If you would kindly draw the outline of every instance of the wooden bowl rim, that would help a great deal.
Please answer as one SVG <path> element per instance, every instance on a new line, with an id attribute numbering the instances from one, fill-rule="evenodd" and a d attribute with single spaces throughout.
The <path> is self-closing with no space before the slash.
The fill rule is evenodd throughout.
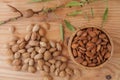
<path id="1" fill-rule="evenodd" d="M 112 39 L 106 30 L 102 28 L 95 26 L 97 27 L 94 26 L 90 27 L 92 26 L 87 27 L 83 26 L 85 27 L 80 27 L 80 29 L 79 29 L 72 34 L 68 42 L 68 51 L 69 55 L 73 62 L 79 66 L 80 68 L 85 69 L 94 69 L 103 67 L 107 62 L 108 64 L 108 62 L 111 58 L 112 57 L 114 48 Z M 110 41 L 112 49 L 111 52 L 111 56 L 103 63 L 98 66 L 92 67 L 88 67 L 83 65 L 76 62 L 73 56 L 71 48 L 71 44 L 74 37 L 79 30 L 84 29 L 85 28 L 94 28 L 98 29 L 102 31 L 106 34 Z"/>

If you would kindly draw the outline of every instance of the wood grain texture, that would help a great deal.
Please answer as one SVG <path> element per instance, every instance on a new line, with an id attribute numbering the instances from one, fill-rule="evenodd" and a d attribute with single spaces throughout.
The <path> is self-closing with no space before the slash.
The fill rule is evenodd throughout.
<path id="1" fill-rule="evenodd" d="M 54 80 L 108 80 L 104 77 L 107 75 L 111 75 L 112 77 L 112 79 L 110 80 L 120 80 L 120 0 L 109 0 L 109 12 L 108 19 L 104 27 L 104 28 L 109 34 L 113 40 L 114 46 L 114 53 L 112 59 L 102 68 L 94 70 L 81 70 L 81 74 L 78 76 L 74 76 L 70 78 L 69 77 L 63 78 L 59 78 L 55 77 Z M 36 15 L 31 18 L 27 19 L 26 18 L 22 18 L 16 21 L 11 22 L 7 24 L 0 26 L 0 80 L 42 80 L 42 78 L 43 72 L 38 72 L 34 74 L 25 72 L 19 72 L 13 71 L 11 66 L 8 65 L 5 61 L 7 58 L 6 54 L 6 50 L 4 46 L 5 43 L 8 42 L 11 35 L 8 30 L 9 26 L 14 25 L 17 27 L 17 32 L 19 32 L 19 35 L 24 36 L 25 33 L 26 35 L 25 29 L 28 24 L 35 23 L 40 23 L 40 22 L 42 19 L 42 15 Z M 68 20 L 77 28 L 81 26 L 85 26 L 94 25 L 100 26 L 102 20 L 102 16 L 105 9 L 105 3 L 104 5 L 103 1 L 99 1 L 97 2 L 96 2 L 84 7 L 85 8 L 73 8 L 69 9 L 67 8 L 63 9 L 59 9 L 55 12 L 59 17 L 64 19 L 65 18 Z M 58 5 L 65 2 L 70 0 L 55 0 L 51 2 L 41 3 L 35 3 L 31 4 L 27 2 L 29 2 L 29 0 L 0 0 L 0 20 L 5 20 L 11 17 L 17 16 L 17 14 L 10 11 L 10 9 L 5 5 L 10 4 L 14 6 L 23 12 L 25 10 L 29 8 L 31 8 L 35 10 L 38 10 L 42 8 L 43 6 L 48 7 L 52 7 L 56 5 Z M 55 20 L 55 16 L 54 18 L 52 17 L 54 21 L 50 21 L 51 28 L 48 32 L 47 35 L 48 39 L 57 40 L 59 41 L 60 40 L 59 31 L 59 25 L 60 25 L 59 21 Z M 67 17 L 66 14 L 74 10 L 75 9 L 81 9 L 85 11 L 89 16 L 89 21 L 84 18 L 83 15 L 81 15 L 74 17 Z M 70 36 L 71 34 L 72 33 L 65 28 L 65 36 L 66 38 Z M 91 6 L 94 10 L 94 18 L 91 18 L 90 11 Z M 74 68 L 75 66 L 75 65 L 71 60 L 70 65 L 72 65 Z M 66 51 L 63 52 L 65 53 L 63 54 L 68 55 L 68 52 Z M 53 14 L 50 14 L 51 17 Z"/>

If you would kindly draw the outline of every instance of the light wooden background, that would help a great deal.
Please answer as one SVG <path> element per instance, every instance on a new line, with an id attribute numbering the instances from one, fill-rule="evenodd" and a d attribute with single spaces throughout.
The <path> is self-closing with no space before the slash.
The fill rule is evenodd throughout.
<path id="1" fill-rule="evenodd" d="M 114 46 L 114 53 L 112 58 L 103 68 L 95 70 L 81 70 L 81 74 L 78 76 L 71 78 L 71 80 L 108 80 L 104 77 L 107 75 L 111 75 L 112 77 L 112 79 L 110 80 L 120 80 L 120 0 L 109 0 L 109 16 L 104 28 L 109 34 L 113 40 Z M 6 50 L 4 46 L 5 43 L 8 42 L 11 35 L 8 30 L 8 29 L 11 25 L 15 25 L 17 28 L 17 32 L 21 33 L 19 34 L 24 36 L 25 32 L 26 34 L 25 29 L 28 24 L 35 23 L 40 23 L 41 19 L 42 21 L 42 16 L 41 16 L 36 15 L 31 18 L 27 19 L 26 18 L 22 18 L 16 21 L 0 26 L 0 80 L 42 80 L 42 73 L 38 72 L 34 74 L 25 72 L 19 72 L 13 71 L 11 66 L 8 65 L 5 61 L 7 58 L 6 54 L 5 56 Z M 65 18 L 68 20 L 77 28 L 81 26 L 87 25 L 87 26 L 91 25 L 95 25 L 100 26 L 102 18 L 103 13 L 105 9 L 105 3 L 104 5 L 103 1 L 99 1 L 97 2 L 96 2 L 84 7 L 85 8 L 73 8 L 69 9 L 67 8 L 63 9 L 59 9 L 55 12 L 59 17 L 64 19 Z M 69 0 L 55 0 L 51 2 L 41 3 L 35 3 L 31 4 L 27 2 L 29 2 L 29 0 L 0 0 L 0 20 L 5 20 L 18 14 L 11 12 L 7 5 L 8 4 L 10 4 L 14 6 L 20 10 L 23 11 L 29 8 L 31 8 L 35 10 L 38 10 L 42 8 L 42 6 L 48 7 L 52 7 L 59 4 L 63 3 Z M 51 29 L 49 30 L 47 35 L 48 39 L 59 40 L 60 40 L 59 31 L 59 23 L 57 19 L 56 21 L 54 16 L 53 18 L 53 14 L 50 14 L 52 21 L 50 21 L 51 27 Z M 83 9 L 89 16 L 89 21 L 81 15 L 80 16 L 72 17 L 67 17 L 66 14 L 74 10 L 75 9 Z M 91 6 L 94 10 L 94 18 L 91 18 L 90 12 L 90 8 Z M 65 30 L 65 36 L 66 38 L 71 35 L 71 32 L 66 29 Z M 67 78 L 56 78 L 53 80 L 70 80 Z M 68 55 L 67 51 L 63 53 L 67 55 Z"/>

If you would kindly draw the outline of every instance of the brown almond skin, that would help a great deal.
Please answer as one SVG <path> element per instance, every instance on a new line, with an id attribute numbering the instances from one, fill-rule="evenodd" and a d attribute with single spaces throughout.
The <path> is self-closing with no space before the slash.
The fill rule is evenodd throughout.
<path id="1" fill-rule="evenodd" d="M 60 70 L 61 69 L 57 68 L 54 73 L 56 77 L 57 76 L 58 76 L 60 71 Z"/>
<path id="2" fill-rule="evenodd" d="M 21 39 L 17 40 L 17 44 L 21 44 L 20 43 L 24 42 L 24 38 L 19 38 Z"/>
<path id="3" fill-rule="evenodd" d="M 103 58 L 101 54 L 99 53 L 98 55 L 100 60 L 103 61 Z"/>
<path id="4" fill-rule="evenodd" d="M 12 49 L 13 52 L 15 52 L 19 50 L 19 46 L 16 44 L 14 45 L 13 45 L 11 49 Z"/>
<path id="5" fill-rule="evenodd" d="M 66 63 L 62 63 L 61 67 L 60 65 L 60 70 L 64 70 L 67 66 L 67 64 Z"/>
<path id="6" fill-rule="evenodd" d="M 97 48 L 97 52 L 100 51 L 101 45 L 98 45 Z"/>
<path id="7" fill-rule="evenodd" d="M 88 62 L 87 64 L 87 61 L 83 61 L 82 64 L 82 65 L 87 66 Z"/>
<path id="8" fill-rule="evenodd" d="M 97 45 L 101 43 L 103 41 L 100 39 L 98 39 L 96 43 Z"/>
<path id="9" fill-rule="evenodd" d="M 13 66 L 13 69 L 16 71 L 20 71 L 21 70 L 21 66 L 19 65 L 17 66 Z"/>
<path id="10" fill-rule="evenodd" d="M 26 42 L 23 42 L 19 44 L 19 49 L 24 49 L 24 48 L 26 44 Z"/>
<path id="11" fill-rule="evenodd" d="M 63 62 L 67 62 L 69 60 L 64 56 L 58 56 L 54 58 L 57 60 L 59 60 Z"/>
<path id="12" fill-rule="evenodd" d="M 89 57 L 86 56 L 85 58 L 86 60 L 89 64 L 92 63 L 92 62 Z"/>
<path id="13" fill-rule="evenodd" d="M 29 53 L 33 52 L 34 48 L 30 47 L 32 48 L 28 48 L 27 51 Z"/>
<path id="14" fill-rule="evenodd" d="M 49 41 L 51 47 L 55 48 L 55 46 L 56 46 L 54 41 Z"/>
<path id="15" fill-rule="evenodd" d="M 98 39 L 99 38 L 95 37 L 94 38 L 93 37 L 91 41 L 95 43 L 95 41 L 96 43 Z"/>
<path id="16" fill-rule="evenodd" d="M 91 52 L 94 56 L 95 53 L 96 55 L 97 49 L 95 46 L 91 51 Z"/>
<path id="17" fill-rule="evenodd" d="M 77 63 L 82 63 L 83 61 L 84 60 L 80 57 L 76 57 L 78 58 L 75 58 L 75 61 L 79 62 Z"/>
<path id="18" fill-rule="evenodd" d="M 87 36 L 87 32 L 83 32 L 81 36 L 86 37 Z"/>
<path id="19" fill-rule="evenodd" d="M 78 47 L 78 44 L 73 44 L 70 46 L 74 49 Z"/>
<path id="20" fill-rule="evenodd" d="M 38 65 L 44 65 L 45 63 L 45 61 L 41 59 L 39 60 L 38 61 Z"/>
<path id="21" fill-rule="evenodd" d="M 14 59 L 12 63 L 12 65 L 13 65 L 17 66 L 21 64 L 21 60 L 19 59 Z"/>
<path id="22" fill-rule="evenodd" d="M 105 34 L 101 34 L 100 33 L 99 38 L 103 39 L 107 37 L 106 36 Z"/>
<path id="23" fill-rule="evenodd" d="M 41 37 L 41 41 L 44 42 L 48 42 L 48 41 L 45 37 Z"/>
<path id="24" fill-rule="evenodd" d="M 98 56 L 97 58 L 97 65 L 101 64 L 101 62 Z"/>
<path id="25" fill-rule="evenodd" d="M 50 67 L 50 71 L 52 74 L 55 70 L 55 65 L 53 63 Z"/>
<path id="26" fill-rule="evenodd" d="M 25 64 L 28 64 L 30 59 L 31 58 L 25 58 L 24 61 Z"/>
<path id="27" fill-rule="evenodd" d="M 22 71 L 27 71 L 28 69 L 28 64 L 23 64 L 22 69 L 21 67 Z"/>
<path id="28" fill-rule="evenodd" d="M 50 48 L 49 50 L 51 53 L 56 51 L 58 49 L 54 48 Z"/>
<path id="29" fill-rule="evenodd" d="M 81 57 L 82 53 L 78 51 L 77 50 L 78 57 Z"/>
<path id="30" fill-rule="evenodd" d="M 59 51 L 55 51 L 53 54 L 54 57 L 58 56 L 62 53 Z"/>
<path id="31" fill-rule="evenodd" d="M 52 56 L 50 52 L 48 51 L 47 50 L 44 54 L 44 60 L 46 60 L 46 61 L 52 58 Z"/>
<path id="32" fill-rule="evenodd" d="M 93 57 L 94 55 L 94 54 L 88 51 L 87 50 L 86 55 L 89 57 Z"/>
<path id="33" fill-rule="evenodd" d="M 21 57 L 21 54 L 18 52 L 17 51 L 14 55 L 14 59 L 15 57 L 16 59 Z"/>
<path id="34" fill-rule="evenodd" d="M 54 59 L 50 59 L 48 62 L 52 64 L 55 64 L 56 60 Z"/>
<path id="35" fill-rule="evenodd" d="M 28 52 L 24 53 L 23 52 L 22 57 L 25 58 L 23 59 L 28 58 L 30 57 L 30 53 L 26 53 Z"/>
<path id="36" fill-rule="evenodd" d="M 74 75 L 77 75 L 75 74 L 80 75 L 81 75 L 81 71 L 78 69 L 76 67 L 73 71 Z"/>
<path id="37" fill-rule="evenodd" d="M 106 59 L 107 59 L 112 55 L 108 52 L 107 52 L 104 57 Z"/>
<path id="38" fill-rule="evenodd" d="M 31 36 L 31 40 L 36 40 L 37 38 L 37 33 L 35 32 L 33 32 Z"/>
<path id="39" fill-rule="evenodd" d="M 43 69 L 44 71 L 49 73 L 50 71 L 50 70 L 49 66 L 45 65 L 43 65 Z"/>
<path id="40" fill-rule="evenodd" d="M 29 43 L 30 46 L 38 46 L 39 45 L 39 41 L 30 40 Z"/>
<path id="41" fill-rule="evenodd" d="M 30 31 L 31 33 L 34 25 L 34 24 L 31 24 L 27 26 L 26 30 L 29 34 Z"/>
<path id="42" fill-rule="evenodd" d="M 62 51 L 62 47 L 60 43 L 56 43 L 56 47 L 58 51 Z"/>
<path id="43" fill-rule="evenodd" d="M 97 63 L 97 59 L 93 59 L 92 63 L 93 61 L 93 63 Z"/>
<path id="44" fill-rule="evenodd" d="M 71 68 L 67 67 L 65 70 L 67 74 L 72 75 L 73 75 L 73 70 Z"/>
<path id="45" fill-rule="evenodd" d="M 84 31 L 78 31 L 77 34 L 77 36 L 81 36 L 83 32 Z"/>
<path id="46" fill-rule="evenodd" d="M 92 42 L 88 42 L 86 45 L 86 46 L 91 47 L 95 46 L 96 45 Z"/>
<path id="47" fill-rule="evenodd" d="M 34 58 L 37 53 L 35 52 L 37 51 L 33 51 L 30 56 L 32 58 Z"/>
<path id="48" fill-rule="evenodd" d="M 41 59 L 37 61 L 37 65 L 39 69 L 39 70 L 43 70 L 43 65 L 44 67 L 45 61 Z"/>
<path id="49" fill-rule="evenodd" d="M 92 37 L 88 36 L 87 36 L 87 40 L 92 42 L 92 39 L 91 41 Z"/>
<path id="50" fill-rule="evenodd" d="M 84 40 L 83 42 L 85 45 L 88 41 L 89 40 Z"/>
<path id="51" fill-rule="evenodd" d="M 60 77 L 65 77 L 66 76 L 66 72 L 63 70 L 64 71 L 60 71 L 59 74 Z"/>
<path id="52" fill-rule="evenodd" d="M 27 18 L 32 17 L 34 15 L 34 11 L 31 9 L 26 9 L 28 10 L 24 11 L 24 17 Z"/>
<path id="53" fill-rule="evenodd" d="M 56 61 L 55 66 L 57 68 L 59 68 L 62 63 L 61 61 Z"/>
<path id="54" fill-rule="evenodd" d="M 38 52 L 41 54 L 43 54 L 46 50 L 46 48 L 40 48 Z"/>
<path id="55" fill-rule="evenodd" d="M 53 80 L 53 77 L 49 75 L 45 75 L 43 78 L 43 80 Z"/>
<path id="56" fill-rule="evenodd" d="M 47 62 L 45 62 L 46 65 L 50 67 L 51 65 L 51 63 Z"/>
<path id="57" fill-rule="evenodd" d="M 41 36 L 45 36 L 46 34 L 46 33 L 45 29 L 41 27 L 39 31 L 39 35 Z"/>
<path id="58" fill-rule="evenodd" d="M 37 23 L 36 26 L 35 24 L 32 30 L 32 32 L 35 32 L 39 31 L 40 27 Z"/>
<path id="59" fill-rule="evenodd" d="M 112 48 L 108 37 L 107 36 L 103 31 L 95 28 L 85 28 L 87 29 L 83 29 L 79 30 L 82 32 L 78 33 L 80 32 L 78 31 L 76 34 L 73 39 L 72 44 L 71 42 L 72 53 L 75 59 L 75 61 L 85 66 L 87 66 L 92 67 L 97 66 L 101 64 L 107 60 L 111 55 L 110 52 L 111 54 L 111 48 Z"/>
<path id="60" fill-rule="evenodd" d="M 40 41 L 40 47 L 47 47 L 47 43 L 45 42 Z"/>
<path id="61" fill-rule="evenodd" d="M 30 66 L 34 65 L 34 61 L 35 60 L 31 59 L 29 61 L 29 66 Z"/>
<path id="62" fill-rule="evenodd" d="M 25 49 L 21 49 L 17 51 L 20 53 L 23 53 L 27 50 Z"/>
<path id="63" fill-rule="evenodd" d="M 88 33 L 91 37 L 95 37 L 96 35 L 96 33 L 92 31 L 88 31 Z"/>
<path id="64" fill-rule="evenodd" d="M 74 57 L 77 57 L 78 55 L 77 51 L 74 49 L 73 48 L 73 52 L 72 52 Z"/>
<path id="65" fill-rule="evenodd" d="M 34 59 L 37 60 L 43 58 L 43 54 L 38 54 L 34 56 Z"/>
<path id="66" fill-rule="evenodd" d="M 79 47 L 79 49 L 83 50 L 81 51 L 85 51 L 87 50 L 83 47 Z"/>
<path id="67" fill-rule="evenodd" d="M 25 37 L 25 41 L 29 41 L 31 37 L 31 32 L 29 32 Z"/>
<path id="68" fill-rule="evenodd" d="M 93 29 L 93 30 L 98 36 L 100 33 L 101 32 L 97 29 Z"/>
<path id="69" fill-rule="evenodd" d="M 40 41 L 41 37 L 38 33 L 37 36 L 36 40 L 39 41 Z"/>
<path id="70" fill-rule="evenodd" d="M 82 41 L 79 41 L 79 45 L 82 47 L 84 47 L 85 46 Z"/>
<path id="71" fill-rule="evenodd" d="M 29 66 L 28 68 L 28 72 L 33 73 L 37 72 L 36 71 L 36 68 L 33 66 Z"/>

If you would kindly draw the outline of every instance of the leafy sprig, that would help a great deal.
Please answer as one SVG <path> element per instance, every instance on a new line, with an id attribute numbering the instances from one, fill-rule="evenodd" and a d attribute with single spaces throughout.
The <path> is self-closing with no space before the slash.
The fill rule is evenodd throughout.
<path id="1" fill-rule="evenodd" d="M 71 16 L 76 16 L 83 13 L 82 12 L 81 10 L 77 10 L 72 12 L 71 12 L 66 15 Z"/>
<path id="2" fill-rule="evenodd" d="M 109 10 L 107 6 L 106 8 L 103 15 L 102 19 L 102 23 L 101 27 L 103 27 L 103 26 L 106 21 L 108 17 L 108 12 Z"/>
<path id="3" fill-rule="evenodd" d="M 64 31 L 63 26 L 64 25 L 60 24 L 60 35 L 63 42 L 64 40 Z"/>
<path id="4" fill-rule="evenodd" d="M 66 20 L 64 20 L 64 22 L 66 26 L 70 31 L 74 32 L 75 30 L 74 26 L 68 21 Z"/>

